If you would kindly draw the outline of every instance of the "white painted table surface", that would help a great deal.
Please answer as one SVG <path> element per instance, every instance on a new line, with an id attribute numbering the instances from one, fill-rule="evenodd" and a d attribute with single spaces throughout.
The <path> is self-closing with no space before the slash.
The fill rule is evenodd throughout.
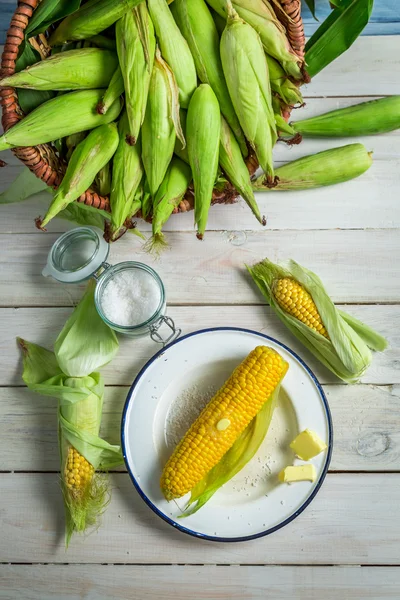
<path id="1" fill-rule="evenodd" d="M 299 518 L 273 535 L 248 543 L 222 545 L 199 541 L 181 534 L 157 518 L 139 498 L 123 469 L 112 475 L 113 498 L 98 531 L 86 537 L 74 537 L 67 554 L 63 546 L 63 505 L 58 483 L 58 458 L 55 402 L 32 394 L 22 387 L 20 358 L 15 341 L 17 334 L 50 347 L 83 289 L 45 281 L 40 273 L 51 244 L 69 225 L 56 218 L 45 235 L 35 229 L 33 219 L 44 211 L 44 200 L 0 207 L 1 266 L 0 275 L 0 598 L 41 600 L 186 599 L 383 599 L 400 597 L 400 369 L 400 132 L 361 140 L 375 154 L 372 168 L 356 181 L 303 193 L 265 194 L 258 198 L 269 223 L 265 229 L 258 226 L 245 204 L 212 208 L 204 243 L 197 242 L 193 230 L 193 213 L 172 218 L 166 228 L 171 248 L 156 264 L 142 251 L 138 239 L 128 234 L 112 248 L 110 260 L 136 259 L 154 265 L 166 284 L 170 314 L 185 332 L 220 325 L 241 326 L 272 334 L 302 355 L 324 384 L 333 414 L 335 438 L 331 468 L 319 495 Z M 335 301 L 389 337 L 390 349 L 377 357 L 359 386 L 342 386 L 284 330 L 247 277 L 242 266 L 267 256 L 273 260 L 292 257 L 320 274 Z M 400 94 L 399 36 L 360 38 L 351 50 L 318 76 L 305 91 L 308 106 L 299 114 L 300 118 L 377 96 Z M 104 371 L 107 388 L 102 432 L 112 442 L 118 442 L 121 409 L 128 389 L 138 370 L 157 348 L 151 341 L 122 339 L 119 356 Z M 279 163 L 354 140 L 307 140 L 294 149 L 279 145 L 274 156 Z M 21 167 L 10 153 L 8 168 L 1 170 L 1 189 L 11 182 Z"/>

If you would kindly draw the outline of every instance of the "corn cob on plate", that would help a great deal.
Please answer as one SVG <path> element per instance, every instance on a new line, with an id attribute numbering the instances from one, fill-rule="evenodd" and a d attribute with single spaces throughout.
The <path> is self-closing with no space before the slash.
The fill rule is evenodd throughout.
<path id="1" fill-rule="evenodd" d="M 266 535 L 287 524 L 309 504 L 321 485 L 329 465 L 332 441 L 332 425 L 328 406 L 320 385 L 308 367 L 288 348 L 263 334 L 235 328 L 219 328 L 200 331 L 187 335 L 165 348 L 147 363 L 133 384 L 125 405 L 122 422 L 122 446 L 127 469 L 136 488 L 143 499 L 161 518 L 185 533 L 216 541 L 238 541 Z M 286 465 L 298 463 L 289 447 L 290 442 L 306 427 L 315 430 L 328 445 L 328 450 L 312 460 L 318 474 L 315 483 L 301 482 L 292 487 L 279 485 L 278 474 Z M 266 436 L 258 440 L 247 464 L 234 456 L 235 444 L 243 443 L 243 436 L 238 438 L 241 428 L 250 436 L 257 426 L 255 419 L 272 419 Z M 213 472 L 226 483 L 216 491 L 212 489 Z M 221 475 L 227 464 L 235 476 L 229 481 Z M 193 503 L 188 510 L 189 490 L 194 503 L 200 498 L 201 509 Z M 205 499 L 201 496 L 206 483 L 212 492 Z M 201 437 L 194 448 L 191 432 Z M 279 393 L 271 397 L 271 389 L 277 386 Z M 215 423 L 207 425 L 211 413 Z M 274 402 L 269 415 L 269 399 Z M 186 441 L 179 443 L 189 430 Z M 172 482 L 173 472 L 179 476 Z"/>

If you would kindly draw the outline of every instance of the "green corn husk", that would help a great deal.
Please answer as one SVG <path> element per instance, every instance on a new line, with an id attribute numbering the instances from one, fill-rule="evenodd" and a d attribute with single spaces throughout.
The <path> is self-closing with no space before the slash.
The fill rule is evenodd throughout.
<path id="1" fill-rule="evenodd" d="M 217 98 L 210 86 L 206 84 L 201 84 L 192 96 L 187 115 L 186 129 L 189 160 L 193 176 L 195 200 L 195 222 L 198 231 L 197 238 L 202 239 L 206 228 L 209 210 L 211 203 L 214 184 L 218 169 L 221 121 L 220 110 Z"/>
<path id="2" fill-rule="evenodd" d="M 238 438 L 234 444 L 226 453 L 222 459 L 191 491 L 191 495 L 184 513 L 180 517 L 180 519 L 194 514 L 207 503 L 210 498 L 214 495 L 216 491 L 231 479 L 245 467 L 255 455 L 266 436 L 279 398 L 280 384 L 275 390 L 269 401 L 266 402 L 260 411 Z"/>
<path id="3" fill-rule="evenodd" d="M 221 38 L 221 56 L 225 77 L 233 104 L 240 123 L 248 141 L 254 149 L 260 165 L 269 178 L 273 180 L 274 173 L 272 155 L 272 149 L 277 139 L 267 62 L 259 37 L 253 28 L 243 21 L 233 9 L 229 1 L 229 14 L 227 24 Z"/>
<path id="4" fill-rule="evenodd" d="M 143 190 L 141 202 L 141 210 L 143 219 L 148 219 L 151 215 L 153 203 L 153 197 L 150 191 L 149 183 L 146 176 L 143 181 Z"/>
<path id="5" fill-rule="evenodd" d="M 146 245 L 146 249 L 157 254 L 167 246 L 162 232 L 162 228 L 171 215 L 174 209 L 178 207 L 192 179 L 191 167 L 175 156 L 172 159 L 165 177 L 153 201 L 152 232 L 152 237 Z"/>
<path id="6" fill-rule="evenodd" d="M 188 152 L 187 145 L 183 146 L 180 139 L 176 138 L 174 150 L 174 154 L 182 160 L 188 164 L 189 164 L 189 157 Z M 187 111 L 183 109 L 179 110 L 181 127 L 183 134 L 186 140 L 186 129 Z"/>
<path id="7" fill-rule="evenodd" d="M 228 179 L 235 187 L 244 199 L 257 219 L 261 224 L 265 225 L 265 218 L 261 216 L 259 208 L 255 199 L 248 169 L 244 161 L 238 144 L 231 130 L 223 117 L 221 115 L 221 128 L 220 139 L 219 162 Z"/>
<path id="8" fill-rule="evenodd" d="M 49 221 L 53 218 L 71 202 L 77 199 L 89 188 L 98 172 L 109 162 L 116 150 L 118 145 L 119 139 L 117 127 L 113 122 L 112 124 L 103 125 L 91 131 L 87 137 L 81 142 L 78 145 L 72 154 L 62 181 L 44 218 L 40 224 L 41 228 L 45 227 Z"/>
<path id="9" fill-rule="evenodd" d="M 288 78 L 280 64 L 273 58 L 266 54 L 271 90 L 277 94 L 281 98 L 283 102 L 289 106 L 293 106 L 297 104 L 303 104 L 303 99 L 299 88 Z"/>
<path id="10" fill-rule="evenodd" d="M 252 27 L 259 35 L 266 52 L 281 64 L 287 74 L 295 79 L 302 80 L 303 76 L 301 71 L 300 60 L 291 47 L 286 35 L 285 30 L 277 18 L 270 4 L 267 0 L 234 0 L 233 7 L 242 19 Z M 228 6 L 226 0 L 207 0 L 208 4 L 222 17 L 226 19 L 228 15 Z"/>
<path id="11" fill-rule="evenodd" d="M 111 50 L 116 51 L 116 43 L 115 39 L 112 39 L 103 35 L 99 34 L 91 37 L 88 41 L 95 45 L 96 47 Z"/>
<path id="12" fill-rule="evenodd" d="M 150 84 L 145 116 L 142 127 L 142 159 L 148 182 L 150 193 L 154 197 L 163 180 L 174 151 L 176 136 L 181 140 L 183 147 L 186 143 L 181 129 L 179 117 L 179 93 L 173 73 L 167 64 L 162 58 L 157 48 Z"/>
<path id="13" fill-rule="evenodd" d="M 296 122 L 291 123 L 293 130 L 305 137 L 346 137 L 368 135 L 384 133 L 400 128 L 400 95 L 397 95 L 361 103 L 357 105 L 331 111 L 322 115 Z"/>
<path id="14" fill-rule="evenodd" d="M 247 149 L 246 142 L 232 103 L 224 77 L 219 48 L 219 36 L 210 12 L 204 0 L 192 0 L 188 2 L 184 0 L 175 0 L 171 5 L 171 11 L 180 29 L 188 44 L 194 59 L 198 76 L 201 82 L 210 85 L 218 99 L 221 111 L 234 133 L 240 145 L 243 154 L 247 157 Z"/>
<path id="15" fill-rule="evenodd" d="M 96 184 L 100 195 L 103 196 L 109 196 L 111 189 L 111 163 L 109 162 L 99 171 L 95 179 Z"/>
<path id="16" fill-rule="evenodd" d="M 64 19 L 52 34 L 48 40 L 49 46 L 56 46 L 68 41 L 79 40 L 85 40 L 104 31 L 124 15 L 129 10 L 139 4 L 140 0 L 114 0 L 111 2 L 108 0 L 89 0 L 76 11 Z"/>
<path id="17" fill-rule="evenodd" d="M 179 98 L 180 104 L 183 108 L 187 108 L 191 97 L 197 86 L 197 77 L 195 64 L 191 52 L 187 43 L 175 21 L 167 4 L 166 0 L 148 0 L 147 4 L 154 26 L 162 55 L 174 73 L 179 90 Z"/>
<path id="18" fill-rule="evenodd" d="M 127 114 L 125 111 L 120 120 L 118 128 L 119 132 L 119 142 L 118 147 L 113 159 L 113 171 L 111 192 L 110 196 L 111 216 L 111 225 L 112 239 L 116 238 L 126 219 L 132 214 L 132 210 L 135 208 L 132 204 L 144 173 L 141 157 L 141 147 L 140 138 L 135 146 L 127 144 L 126 137 L 130 135 L 130 128 Z M 140 200 L 135 213 L 140 209 Z"/>
<path id="19" fill-rule="evenodd" d="M 140 128 L 143 122 L 146 108 L 150 79 L 153 67 L 155 51 L 155 44 L 154 27 L 144 1 L 139 6 L 128 12 L 118 22 L 116 26 L 116 35 L 118 55 L 124 83 L 126 107 L 130 129 L 128 143 L 135 144 L 139 134 Z"/>
<path id="20" fill-rule="evenodd" d="M 118 117 L 121 107 L 119 100 L 114 103 L 105 115 L 97 114 L 96 107 L 103 93 L 103 90 L 84 90 L 60 95 L 39 106 L 0 137 L 0 151 L 19 146 L 34 146 L 42 144 L 105 124 L 109 123 Z"/>
<path id="21" fill-rule="evenodd" d="M 69 162 L 71 156 L 76 147 L 86 136 L 88 132 L 84 131 L 67 136 L 65 139 L 65 144 L 67 149 L 66 156 L 66 161 Z"/>
<path id="22" fill-rule="evenodd" d="M 114 103 L 124 92 L 124 82 L 122 74 L 121 68 L 118 66 L 112 77 L 108 86 L 104 94 L 97 105 L 96 109 L 99 114 L 106 114 L 107 112 Z"/>
<path id="23" fill-rule="evenodd" d="M 258 191 L 295 191 L 332 185 L 356 178 L 368 170 L 372 163 L 372 153 L 368 152 L 363 145 L 358 143 L 324 151 L 298 159 L 275 170 L 276 180 L 276 187 L 269 188 L 267 180 L 263 174 L 253 182 L 253 190 Z"/>
<path id="24" fill-rule="evenodd" d="M 387 347 L 387 342 L 384 338 L 367 326 L 336 308 L 326 291 L 318 276 L 292 260 L 285 267 L 277 265 L 266 259 L 252 267 L 247 266 L 248 271 L 264 296 L 279 318 L 286 326 L 315 357 L 338 377 L 348 383 L 357 382 L 363 375 L 372 361 L 372 355 L 370 349 L 382 351 Z M 282 309 L 274 296 L 274 287 L 277 281 L 282 278 L 290 278 L 300 284 L 310 295 L 316 306 L 322 322 L 329 336 L 329 340 L 325 337 Z"/>
<path id="25" fill-rule="evenodd" d="M 116 53 L 111 51 L 97 48 L 84 48 L 60 53 L 38 62 L 15 74 L 0 80 L 0 86 L 10 86 L 20 88 L 49 91 L 89 89 L 102 88 L 107 86 L 118 63 Z"/>
<path id="26" fill-rule="evenodd" d="M 95 309 L 94 300 L 94 284 L 90 282 L 88 290 L 63 329 L 57 341 L 57 353 L 51 352 L 33 343 L 18 339 L 23 355 L 23 379 L 30 389 L 40 394 L 55 397 L 58 401 L 58 428 L 61 465 L 61 486 L 64 498 L 66 517 L 66 545 L 67 547 L 74 532 L 83 532 L 89 527 L 95 525 L 107 506 L 110 496 L 109 486 L 106 477 L 94 471 L 98 469 L 104 471 L 119 466 L 123 461 L 120 447 L 109 443 L 99 437 L 104 391 L 103 381 L 99 373 L 89 370 L 94 365 L 99 368 L 111 360 L 118 350 L 118 342 L 114 332 L 103 323 Z M 90 466 L 91 471 L 85 477 L 86 481 L 74 482 L 73 486 L 67 474 L 68 454 L 75 450 Z M 63 371 L 58 356 L 62 357 L 63 365 L 72 376 Z"/>

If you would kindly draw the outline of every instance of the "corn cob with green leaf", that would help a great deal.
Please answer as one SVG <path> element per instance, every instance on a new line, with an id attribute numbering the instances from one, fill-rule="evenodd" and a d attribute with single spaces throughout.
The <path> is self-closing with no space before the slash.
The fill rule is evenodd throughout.
<path id="1" fill-rule="evenodd" d="M 111 213 L 111 239 L 117 237 L 119 231 L 128 217 L 132 215 L 133 202 L 144 173 L 141 157 L 141 148 L 140 137 L 136 145 L 133 146 L 126 143 L 126 138 L 130 133 L 130 129 L 127 112 L 124 112 L 119 122 L 118 128 L 119 134 L 119 144 L 113 159 L 113 169 L 110 199 Z M 140 209 L 140 200 L 135 212 Z"/>
<path id="2" fill-rule="evenodd" d="M 121 70 L 122 69 L 118 66 L 113 75 L 106 90 L 97 105 L 96 109 L 99 114 L 105 114 L 117 99 L 123 94 L 124 90 L 124 82 Z"/>
<path id="3" fill-rule="evenodd" d="M 115 101 L 105 115 L 97 115 L 96 108 L 104 90 L 84 90 L 60 95 L 39 106 L 6 132 L 0 138 L 0 151 L 19 146 L 34 146 L 42 144 L 83 131 L 89 130 L 104 124 L 109 123 L 117 118 L 121 109 L 121 104 L 119 100 Z"/>
<path id="4" fill-rule="evenodd" d="M 225 77 L 230 95 L 241 125 L 247 139 L 253 148 L 260 164 L 270 181 L 273 182 L 274 174 L 272 155 L 272 150 L 277 138 L 267 62 L 259 37 L 255 30 L 240 18 L 229 1 L 229 8 L 227 25 L 221 37 L 221 56 Z"/>
<path id="5" fill-rule="evenodd" d="M 336 308 L 317 275 L 292 260 L 284 267 L 273 263 L 266 259 L 252 267 L 247 267 L 248 271 L 276 314 L 288 328 L 316 357 L 321 362 L 338 377 L 349 383 L 354 383 L 362 377 L 372 360 L 371 350 L 382 351 L 387 347 L 387 341 L 376 332 L 353 317 Z"/>
<path id="6" fill-rule="evenodd" d="M 157 48 L 151 77 L 145 116 L 142 127 L 142 159 L 151 195 L 154 197 L 163 180 L 174 151 L 176 137 L 178 137 L 185 147 L 185 141 L 180 124 L 179 113 L 179 93 L 175 78 L 170 68 L 162 58 Z"/>
<path id="7" fill-rule="evenodd" d="M 85 139 L 79 143 L 72 154 L 62 181 L 44 218 L 40 224 L 43 229 L 52 218 L 53 218 L 71 202 L 79 198 L 90 186 L 93 182 L 97 173 L 109 162 L 116 150 L 118 145 L 119 139 L 117 127 L 113 122 L 112 124 L 103 125 L 91 131 Z"/>
<path id="8" fill-rule="evenodd" d="M 400 128 L 400 96 L 398 95 L 365 102 L 352 106 L 331 111 L 327 113 L 301 121 L 294 122 L 290 123 L 294 131 L 304 137 L 344 137 L 359 136 L 377 134 L 388 132 Z"/>
<path id="9" fill-rule="evenodd" d="M 286 105 L 293 106 L 297 104 L 303 104 L 303 99 L 299 89 L 288 77 L 279 63 L 273 58 L 267 54 L 266 54 L 271 90 L 277 94 Z"/>
<path id="10" fill-rule="evenodd" d="M 166 0 L 148 0 L 147 5 L 153 22 L 162 56 L 166 61 L 174 73 L 179 90 L 179 98 L 180 104 L 183 108 L 187 108 L 191 97 L 197 85 L 197 78 L 195 64 L 191 52 L 187 43 L 175 21 L 167 4 Z"/>
<path id="11" fill-rule="evenodd" d="M 214 184 L 217 176 L 219 153 L 221 119 L 218 101 L 211 87 L 206 84 L 201 84 L 196 90 L 192 97 L 187 114 L 186 128 L 188 155 L 193 177 L 195 201 L 195 223 L 197 227 L 197 237 L 202 240 L 205 231 L 208 218 L 208 214 L 211 203 Z"/>
<path id="12" fill-rule="evenodd" d="M 86 48 L 78 50 L 72 50 L 54 55 L 10 76 L 0 79 L 0 86 L 10 86 L 19 88 L 39 90 L 70 90 L 91 89 L 107 87 L 118 62 L 116 53 L 111 51 L 97 48 Z"/>
<path id="13" fill-rule="evenodd" d="M 56 46 L 68 41 L 79 40 L 85 40 L 104 31 L 124 15 L 129 10 L 139 4 L 140 0 L 114 0 L 111 2 L 108 0 L 89 0 L 76 11 L 65 18 L 51 35 L 49 39 L 50 46 Z"/>
<path id="14" fill-rule="evenodd" d="M 352 144 L 345 146 L 320 152 L 316 154 L 303 157 L 276 169 L 276 184 L 272 189 L 264 175 L 259 176 L 253 183 L 253 190 L 258 191 L 294 191 L 332 185 L 356 178 L 368 170 L 372 163 L 372 153 L 368 152 L 362 144 Z"/>
<path id="15" fill-rule="evenodd" d="M 198 76 L 201 82 L 210 85 L 218 99 L 221 111 L 236 137 L 240 145 L 243 155 L 247 156 L 247 149 L 246 142 L 233 106 L 225 80 L 220 56 L 219 41 L 219 36 L 210 12 L 204 0 L 192 0 L 188 2 L 184 0 L 175 0 L 171 5 L 172 13 L 180 29 L 188 44 L 194 59 Z"/>
<path id="16" fill-rule="evenodd" d="M 128 12 L 116 23 L 116 35 L 118 55 L 124 83 L 126 107 L 130 129 L 129 135 L 127 135 L 127 142 L 134 145 L 139 135 L 140 128 L 143 122 L 145 113 L 151 76 L 153 67 L 155 51 L 155 43 L 154 28 L 145 1 L 138 6 Z"/>

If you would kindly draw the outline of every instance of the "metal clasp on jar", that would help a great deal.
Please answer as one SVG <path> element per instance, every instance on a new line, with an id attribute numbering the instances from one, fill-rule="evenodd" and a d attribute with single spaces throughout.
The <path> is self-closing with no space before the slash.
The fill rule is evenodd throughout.
<path id="1" fill-rule="evenodd" d="M 164 346 L 168 344 L 173 341 L 179 337 L 181 333 L 181 329 L 176 327 L 174 322 L 172 318 L 167 316 L 161 316 L 155 323 L 150 326 L 150 335 L 151 339 L 155 342 L 160 343 Z M 164 323 L 171 331 L 168 337 L 165 339 L 160 335 L 159 330 Z"/>

